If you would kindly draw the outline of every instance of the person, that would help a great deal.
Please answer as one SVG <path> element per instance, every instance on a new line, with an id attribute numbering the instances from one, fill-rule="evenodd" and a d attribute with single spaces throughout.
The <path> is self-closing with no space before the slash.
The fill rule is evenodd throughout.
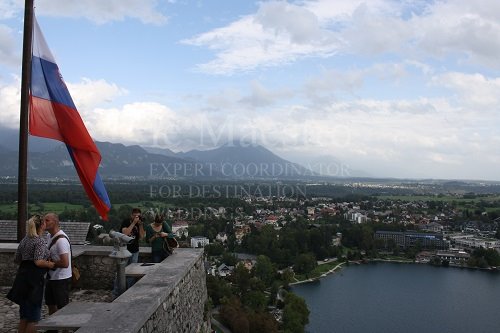
<path id="1" fill-rule="evenodd" d="M 128 264 L 133 263 L 137 263 L 139 256 L 139 241 L 145 237 L 145 232 L 140 208 L 133 208 L 131 213 L 130 218 L 123 220 L 121 227 L 121 233 L 135 238 L 127 245 L 128 251 L 133 255 L 128 259 Z"/>
<path id="2" fill-rule="evenodd" d="M 153 262 L 156 263 L 162 262 L 169 254 L 164 250 L 164 242 L 166 237 L 172 237 L 172 232 L 171 228 L 162 215 L 156 214 L 154 218 L 154 222 L 150 224 L 146 227 L 146 238 L 151 245 L 152 259 Z"/>
<path id="3" fill-rule="evenodd" d="M 71 247 L 69 239 L 65 232 L 61 230 L 58 215 L 54 213 L 47 213 L 44 217 L 46 228 L 49 234 L 48 246 L 51 260 L 54 262 L 54 268 L 50 270 L 47 275 L 47 280 L 45 292 L 45 302 L 48 307 L 49 316 L 69 303 L 69 296 L 72 278 L 71 261 Z"/>
<path id="4" fill-rule="evenodd" d="M 8 293 L 7 298 L 20 305 L 19 311 L 20 317 L 18 332 L 23 333 L 27 333 L 36 332 L 35 324 L 41 319 L 41 312 L 45 275 L 48 269 L 52 269 L 55 264 L 49 260 L 49 252 L 44 234 L 46 229 L 46 223 L 39 215 L 35 215 L 28 220 L 27 225 L 26 235 L 21 241 L 15 253 L 15 261 L 20 264 L 12 289 Z"/>
<path id="5" fill-rule="evenodd" d="M 139 241 L 145 237 L 145 232 L 143 224 L 143 220 L 141 214 L 141 210 L 138 208 L 133 208 L 130 217 L 123 220 L 120 229 L 122 233 L 128 236 L 135 237 L 127 246 L 127 250 L 133 255 L 128 258 L 127 266 L 132 263 L 137 263 L 139 258 Z M 119 296 L 119 291 L 118 280 L 119 279 L 115 278 L 114 285 L 112 293 L 115 298 Z M 136 279 L 133 277 L 127 277 L 127 288 L 129 288 L 135 283 Z"/>

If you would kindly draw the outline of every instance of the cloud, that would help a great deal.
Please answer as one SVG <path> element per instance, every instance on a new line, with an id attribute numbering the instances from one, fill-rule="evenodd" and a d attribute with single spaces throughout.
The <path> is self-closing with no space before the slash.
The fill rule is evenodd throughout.
<path id="1" fill-rule="evenodd" d="M 12 29 L 0 23 L 0 64 L 8 66 L 16 66 L 20 61 L 20 55 L 18 52 L 16 43 L 14 38 Z"/>
<path id="2" fill-rule="evenodd" d="M 92 131 L 92 135 L 96 140 L 116 142 L 140 144 L 151 143 L 157 132 L 157 136 L 163 132 L 168 132 L 172 129 L 175 129 L 175 125 L 173 113 L 169 108 L 157 103 L 149 102 L 137 102 L 135 103 L 127 104 L 120 108 L 97 108 L 86 114 L 85 122 Z"/>
<path id="3" fill-rule="evenodd" d="M 108 0 L 104 1 L 86 0 L 73 1 L 59 0 L 40 0 L 36 2 L 36 11 L 37 15 L 43 15 L 60 17 L 85 18 L 98 24 L 102 24 L 113 21 L 121 21 L 127 18 L 137 19 L 146 24 L 150 24 L 161 25 L 166 23 L 168 18 L 159 11 L 159 0 Z M 0 18 L 8 18 L 22 14 L 24 6 L 24 1 L 5 0 L 0 2 Z"/>
<path id="4" fill-rule="evenodd" d="M 490 68 L 499 69 L 497 58 L 500 51 L 500 6 L 496 0 L 483 0 L 472 2 L 465 0 L 430 2 L 356 1 L 341 1 L 333 7 L 330 0 L 317 0 L 292 4 L 285 1 L 272 1 L 260 3 L 257 11 L 253 14 L 242 17 L 224 27 L 217 28 L 182 41 L 186 44 L 207 48 L 214 52 L 214 60 L 197 65 L 199 71 L 214 74 L 232 74 L 236 72 L 253 70 L 259 67 L 270 67 L 292 63 L 306 57 L 329 57 L 339 54 L 353 54 L 357 56 L 392 55 L 416 62 L 428 60 L 429 56 L 442 61 L 451 59 L 455 61 L 465 61 Z"/>
<path id="5" fill-rule="evenodd" d="M 416 45 L 429 54 L 439 57 L 443 57 L 456 53 L 462 54 L 466 61 L 492 68 L 500 68 L 497 61 L 500 50 L 500 2 L 493 0 L 481 0 L 473 2 L 462 0 L 455 1 L 437 2 L 428 8 L 428 14 L 413 19 L 415 26 Z"/>
<path id="6" fill-rule="evenodd" d="M 20 0 L 4 0 L 0 1 L 0 19 L 8 19 L 14 17 L 18 12 L 22 10 L 24 5 L 24 1 Z"/>
<path id="7" fill-rule="evenodd" d="M 320 26 L 319 21 L 315 14 L 305 8 L 283 2 L 270 2 L 262 4 L 254 18 L 255 22 L 261 25 L 263 29 L 273 32 L 276 36 L 281 35 L 288 35 L 292 44 L 307 44 L 313 42 L 321 42 L 324 32 Z"/>
<path id="8" fill-rule="evenodd" d="M 67 85 L 68 89 L 73 97 L 75 104 L 79 110 L 91 110 L 96 107 L 101 106 L 106 103 L 109 103 L 119 96 L 125 95 L 129 92 L 126 89 L 118 87 L 115 83 L 109 83 L 102 79 L 98 80 L 92 80 L 88 78 L 82 78 L 82 82 L 78 83 L 68 83 Z"/>
<path id="9" fill-rule="evenodd" d="M 260 82 L 256 81 L 251 81 L 251 91 L 250 95 L 245 97 L 241 98 L 240 102 L 244 105 L 254 108 L 258 108 L 270 106 L 285 98 L 293 97 L 294 93 L 289 89 L 273 90 L 268 89 L 261 84 Z"/>
<path id="10" fill-rule="evenodd" d="M 68 88 L 73 99 L 83 119 L 90 115 L 96 107 L 111 103 L 118 97 L 128 93 L 125 89 L 119 87 L 113 83 L 109 83 L 104 80 L 92 80 L 84 77 L 80 83 L 67 83 Z M 10 128 L 17 128 L 19 125 L 20 99 L 20 77 L 14 76 L 12 82 L 0 82 L 0 108 L 2 111 L 2 117 L 0 121 L 3 126 Z"/>
<path id="11" fill-rule="evenodd" d="M 0 108 L 2 111 L 2 116 L 0 122 L 4 127 L 13 128 L 19 128 L 20 100 L 20 91 L 21 81 L 19 77 L 14 77 L 13 80 L 15 82 L 3 83 L 0 80 Z"/>
<path id="12" fill-rule="evenodd" d="M 477 112 L 478 115 L 483 114 L 487 111 L 498 113 L 498 107 L 500 100 L 500 77 L 494 78 L 488 78 L 479 73 L 472 74 L 468 74 L 456 72 L 450 72 L 434 76 L 432 79 L 432 83 L 436 85 L 446 87 L 453 91 L 455 95 L 457 103 L 470 112 Z"/>
<path id="13" fill-rule="evenodd" d="M 335 156 L 339 161 L 355 169 L 366 170 L 377 176 L 498 179 L 493 170 L 498 163 L 494 158 L 500 140 L 495 125 L 500 123 L 500 114 L 491 114 L 487 117 L 481 117 L 443 98 L 396 99 L 392 100 L 358 99 L 351 101 L 333 101 L 320 107 L 289 103 L 274 103 L 266 105 L 265 112 L 248 112 L 248 107 L 238 102 L 237 96 L 229 101 L 232 113 L 221 112 L 222 105 L 211 104 L 214 109 L 210 111 L 198 107 L 179 110 L 160 103 L 146 101 L 130 103 L 117 107 L 103 107 L 107 104 L 116 104 L 115 98 L 127 92 L 123 89 L 102 80 L 83 79 L 81 83 L 68 85 L 90 133 L 96 140 L 163 147 L 179 151 L 214 148 L 234 139 L 241 139 L 263 145 L 285 158 L 290 157 L 304 164 L 315 164 L 314 156 Z M 14 129 L 18 125 L 19 99 L 18 82 L 0 87 L 0 101 L 3 112 L 2 123 Z M 450 83 L 450 87 L 461 90 L 460 82 L 465 82 L 471 78 L 456 77 L 451 73 L 438 78 Z M 483 78 L 476 78 L 484 86 L 496 86 L 497 82 Z M 489 97 L 499 96 L 492 87 Z M 209 96 L 201 96 L 202 100 L 209 101 Z M 262 90 L 267 89 L 256 83 Z"/>
<path id="14" fill-rule="evenodd" d="M 254 15 L 245 16 L 223 28 L 218 28 L 213 30 L 182 41 L 183 43 L 196 46 L 205 46 L 212 50 L 216 51 L 216 59 L 198 66 L 198 69 L 204 72 L 216 74 L 231 74 L 238 71 L 249 71 L 261 66 L 273 66 L 286 64 L 294 61 L 298 58 L 310 56 L 326 56 L 335 52 L 340 42 L 327 30 L 322 28 L 313 13 L 302 7 L 283 2 L 261 3 L 258 12 Z"/>
<path id="15" fill-rule="evenodd" d="M 359 70 L 355 69 L 348 71 L 342 71 L 334 69 L 324 69 L 320 74 L 307 80 L 304 85 L 304 91 L 306 96 L 316 104 L 320 104 L 327 103 L 343 92 L 352 95 L 363 86 L 364 80 L 367 73 L 365 70 Z"/>

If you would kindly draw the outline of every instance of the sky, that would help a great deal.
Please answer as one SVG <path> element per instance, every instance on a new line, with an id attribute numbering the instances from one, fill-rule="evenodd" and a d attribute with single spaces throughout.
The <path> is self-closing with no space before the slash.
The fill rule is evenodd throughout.
<path id="1" fill-rule="evenodd" d="M 94 140 L 171 149 L 176 152 L 211 149 L 235 140 L 262 145 L 281 157 L 328 174 L 342 176 L 361 174 L 374 177 L 500 180 L 500 0 L 398 0 L 346 0 L 288 1 L 214 0 L 210 1 L 156 0 L 37 0 L 34 7 L 37 19 L 82 118 Z M 23 17 L 23 0 L 0 0 L 0 128 L 19 129 L 19 110 Z"/>

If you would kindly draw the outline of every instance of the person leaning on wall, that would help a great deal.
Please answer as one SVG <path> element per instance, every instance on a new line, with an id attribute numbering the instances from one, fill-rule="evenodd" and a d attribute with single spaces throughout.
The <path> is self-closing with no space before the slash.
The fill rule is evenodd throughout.
<path id="1" fill-rule="evenodd" d="M 152 262 L 157 263 L 161 262 L 170 254 L 164 250 L 164 242 L 166 237 L 172 236 L 172 230 L 169 224 L 165 220 L 163 215 L 159 214 L 155 214 L 154 218 L 154 222 L 146 226 L 146 238 L 151 245 L 152 258 Z"/>
<path id="2" fill-rule="evenodd" d="M 15 258 L 16 263 L 20 263 L 14 282 L 13 286 L 7 295 L 7 298 L 19 305 L 20 322 L 17 332 L 26 333 L 36 332 L 35 324 L 41 319 L 41 311 L 46 270 L 54 268 L 54 262 L 49 261 L 49 251 L 47 245 L 46 238 L 42 236 L 45 232 L 46 228 L 46 223 L 38 214 L 28 219 L 26 236 L 21 241 L 16 251 Z"/>
<path id="3" fill-rule="evenodd" d="M 140 208 L 133 208 L 130 217 L 123 220 L 120 228 L 120 232 L 126 235 L 134 238 L 127 246 L 127 250 L 133 255 L 128 258 L 127 265 L 129 265 L 132 263 L 137 263 L 139 260 L 139 241 L 143 239 L 145 235 L 145 232 L 143 224 L 143 219 Z M 119 290 L 118 281 L 117 277 L 115 277 L 113 289 L 112 293 L 114 298 L 119 297 Z M 128 288 L 132 287 L 136 280 L 136 278 L 132 277 L 127 277 L 126 283 Z"/>

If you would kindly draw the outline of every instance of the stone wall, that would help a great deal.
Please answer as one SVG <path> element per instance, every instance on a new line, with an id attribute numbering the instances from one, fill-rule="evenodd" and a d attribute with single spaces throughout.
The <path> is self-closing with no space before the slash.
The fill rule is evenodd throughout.
<path id="1" fill-rule="evenodd" d="M 115 332 L 148 333 L 157 332 L 174 333 L 203 333 L 211 331 L 209 323 L 205 318 L 205 308 L 207 300 L 207 291 L 202 249 L 186 249 L 182 248 L 149 271 L 133 286 L 111 303 L 71 303 L 57 313 L 39 323 L 59 327 L 72 321 L 77 322 L 78 333 L 105 332 L 111 333 Z M 80 269 L 81 274 L 80 287 L 87 289 L 111 289 L 116 268 L 113 260 L 108 257 L 112 247 L 106 246 L 83 246 L 79 248 L 73 247 L 74 262 Z M 13 263 L 13 257 L 18 244 L 0 244 L 0 285 L 10 286 L 18 266 Z M 150 254 L 148 248 L 141 248 L 141 256 L 146 262 Z M 101 308 L 105 308 L 105 311 L 96 311 Z"/>
<path id="2" fill-rule="evenodd" d="M 0 244 L 0 286 L 11 286 L 14 280 L 16 272 L 17 272 L 18 266 L 14 261 L 14 257 L 16 249 L 18 244 L 14 243 L 7 243 L 5 244 Z"/>
<path id="3" fill-rule="evenodd" d="M 208 327 L 205 321 L 204 314 L 204 308 L 207 298 L 206 279 L 202 260 L 196 260 L 185 276 L 177 283 L 170 293 L 159 299 L 160 304 L 147 321 L 141 328 L 140 333 L 146 333 L 163 332 L 168 333 L 207 332 Z"/>
<path id="4" fill-rule="evenodd" d="M 116 270 L 116 263 L 109 255 L 113 249 L 112 246 L 92 246 L 84 245 L 82 246 L 77 245 L 72 246 L 73 254 L 72 261 L 80 270 L 81 278 L 76 287 L 86 289 L 110 289 L 112 288 Z M 14 257 L 18 244 L 16 243 L 0 243 L 0 286 L 8 286 L 12 285 L 18 265 L 14 263 Z M 140 262 L 148 262 L 150 257 L 151 250 L 147 247 L 140 247 Z"/>
<path id="5" fill-rule="evenodd" d="M 116 261 L 108 256 L 112 250 L 112 246 L 83 246 L 79 247 L 75 246 L 73 248 L 74 253 L 73 262 L 78 268 L 81 275 L 81 278 L 77 285 L 78 288 L 89 289 L 112 289 L 116 272 Z M 150 261 L 150 248 L 140 247 L 140 253 L 139 262 L 146 262 Z M 80 255 L 77 253 L 83 251 Z M 76 253 L 78 256 L 74 257 Z"/>

